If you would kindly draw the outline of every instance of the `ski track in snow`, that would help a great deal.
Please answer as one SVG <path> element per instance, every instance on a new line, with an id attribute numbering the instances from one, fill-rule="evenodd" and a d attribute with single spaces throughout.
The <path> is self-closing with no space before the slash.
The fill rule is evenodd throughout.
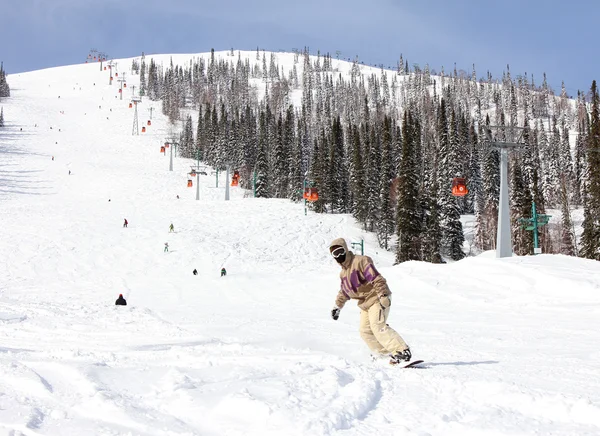
<path id="1" fill-rule="evenodd" d="M 75 435 L 458 435 L 600 435 L 600 268 L 597 262 L 549 255 L 499 260 L 483 256 L 441 266 L 412 262 L 393 267 L 394 255 L 384 251 L 347 216 L 304 214 L 303 205 L 283 200 L 245 198 L 243 189 L 231 187 L 231 201 L 224 202 L 224 174 L 215 188 L 215 175 L 200 176 L 200 202 L 185 184 L 191 162 L 175 156 L 173 173 L 159 148 L 172 129 L 158 109 L 146 134 L 131 136 L 132 110 L 117 95 L 117 85 L 108 86 L 108 74 L 93 63 L 8 76 L 13 97 L 2 101 L 7 127 L 0 131 L 0 281 L 0 436 Z M 352 242 L 365 237 L 366 249 L 395 292 L 390 322 L 408 341 L 416 357 L 426 360 L 422 367 L 403 370 L 389 367 L 386 362 L 371 362 L 358 334 L 358 308 L 350 301 L 336 323 L 328 317 L 338 286 L 338 267 L 328 255 L 328 242 L 341 236 Z M 147 107 L 161 104 L 144 100 L 139 107 L 140 128 L 146 125 Z M 276 54 L 285 69 L 293 65 L 293 55 Z M 128 307 L 113 306 L 119 292 L 128 299 Z M 126 97 L 140 77 L 128 74 Z M 174 55 L 174 63 L 190 60 L 190 55 Z M 351 64 L 339 63 L 339 70 L 346 75 Z M 222 266 L 227 267 L 227 278 L 218 277 Z M 170 56 L 153 56 L 167 65 Z M 132 64 L 130 59 L 118 61 L 121 68 Z M 242 52 L 253 63 L 255 52 Z M 163 242 L 169 242 L 170 253 L 163 253 Z M 172 221 L 176 233 L 167 233 Z"/>

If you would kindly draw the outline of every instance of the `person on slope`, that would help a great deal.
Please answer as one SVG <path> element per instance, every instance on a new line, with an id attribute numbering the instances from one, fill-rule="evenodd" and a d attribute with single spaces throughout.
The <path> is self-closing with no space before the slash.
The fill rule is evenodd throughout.
<path id="1" fill-rule="evenodd" d="M 400 335 L 387 324 L 391 303 L 391 292 L 384 277 L 377 271 L 371 258 L 367 256 L 357 255 L 348 250 L 346 242 L 343 238 L 337 238 L 330 244 L 329 251 L 342 268 L 340 273 L 341 287 L 337 295 L 331 315 L 334 320 L 338 319 L 341 310 L 347 301 L 356 298 L 358 306 L 361 310 L 359 331 L 362 338 L 370 349 L 375 357 L 380 357 L 386 354 L 390 355 L 390 365 L 412 360 L 409 347 Z"/>
<path id="2" fill-rule="evenodd" d="M 124 219 L 124 222 L 123 227 L 126 228 L 127 228 L 128 224 L 128 223 L 127 219 Z"/>
<path id="3" fill-rule="evenodd" d="M 169 232 L 174 232 L 174 226 L 172 222 L 169 227 Z"/>
<path id="4" fill-rule="evenodd" d="M 115 305 L 121 305 L 126 306 L 127 304 L 127 303 L 122 294 L 119 294 L 119 296 L 115 303 Z"/>

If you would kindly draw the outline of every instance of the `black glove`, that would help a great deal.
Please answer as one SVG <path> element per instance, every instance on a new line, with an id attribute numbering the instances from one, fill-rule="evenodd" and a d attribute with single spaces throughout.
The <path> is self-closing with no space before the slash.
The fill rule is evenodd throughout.
<path id="1" fill-rule="evenodd" d="M 336 307 L 331 311 L 331 315 L 333 319 L 333 320 L 337 320 L 339 317 L 341 309 Z"/>

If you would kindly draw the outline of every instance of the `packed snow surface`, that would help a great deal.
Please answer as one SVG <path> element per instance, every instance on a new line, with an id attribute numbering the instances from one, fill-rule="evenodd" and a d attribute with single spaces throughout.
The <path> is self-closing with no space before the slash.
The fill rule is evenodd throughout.
<path id="1" fill-rule="evenodd" d="M 166 137 L 174 131 L 160 111 L 160 102 L 143 101 L 138 107 L 140 127 L 147 126 L 147 132 L 132 136 L 133 110 L 128 107 L 131 86 L 139 84 L 139 76 L 128 76 L 124 99 L 118 99 L 118 81 L 109 86 L 108 73 L 94 63 L 7 76 L 13 96 L 1 102 L 7 124 L 0 136 L 0 435 L 375 435 L 600 435 L 600 263 L 552 255 L 504 259 L 482 256 L 444 265 L 410 262 L 393 267 L 394 255 L 378 248 L 373 235 L 363 232 L 350 216 L 304 213 L 304 205 L 276 199 L 255 199 L 240 187 L 231 187 L 231 201 L 225 201 L 225 174 L 200 176 L 200 201 L 196 201 L 196 178 L 192 188 L 186 187 L 191 161 L 174 156 L 174 171 L 169 171 L 169 155 L 158 152 Z M 358 333 L 359 309 L 350 301 L 335 322 L 329 316 L 338 287 L 339 267 L 328 254 L 328 243 L 339 236 L 355 243 L 364 237 L 366 254 L 370 255 L 394 292 L 390 323 L 411 346 L 414 356 L 427 362 L 421 368 L 399 369 L 372 360 Z M 113 305 L 120 292 L 129 301 L 126 307 Z M 148 127 L 150 105 L 156 109 Z M 122 72 L 132 60 L 121 60 Z M 169 56 L 155 57 L 166 64 Z"/>

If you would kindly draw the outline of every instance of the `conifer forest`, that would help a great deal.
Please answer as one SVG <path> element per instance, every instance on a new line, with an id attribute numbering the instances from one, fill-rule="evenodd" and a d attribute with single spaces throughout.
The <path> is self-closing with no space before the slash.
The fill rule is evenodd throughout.
<path id="1" fill-rule="evenodd" d="M 524 229 L 518 219 L 531 216 L 532 200 L 540 214 L 550 209 L 562 211 L 560 225 L 541 227 L 539 244 L 544 253 L 558 253 L 600 260 L 600 100 L 596 83 L 574 96 L 568 96 L 564 85 L 557 93 L 548 85 L 546 76 L 535 78 L 526 74 L 513 76 L 508 65 L 501 78 L 460 70 L 432 72 L 428 67 L 411 66 L 401 56 L 394 70 L 366 68 L 357 60 L 351 63 L 350 74 L 342 74 L 330 55 L 310 55 L 307 49 L 295 51 L 292 69 L 278 65 L 278 54 L 258 50 L 249 59 L 232 50 L 227 59 L 197 57 L 187 65 L 158 65 L 151 60 L 134 61 L 133 69 L 140 74 L 141 94 L 152 100 L 162 100 L 162 112 L 174 123 L 181 121 L 179 154 L 221 169 L 227 167 L 240 171 L 240 187 L 256 190 L 256 196 L 302 201 L 306 185 L 318 190 L 318 199 L 308 205 L 317 213 L 350 213 L 366 230 L 376 234 L 380 247 L 396 252 L 396 262 L 419 260 L 438 263 L 495 248 L 500 184 L 500 153 L 489 141 L 490 126 L 518 126 L 520 150 L 509 153 L 509 180 L 513 251 L 520 255 L 533 254 L 533 233 Z M 460 218 L 464 213 L 476 216 L 470 250 L 465 250 L 465 237 Z M 577 241 L 571 213 L 576 208 L 583 208 L 584 220 Z M 453 196 L 452 183 L 457 178 L 464 178 L 469 195 Z M 501 135 L 512 131 L 494 128 Z"/>

